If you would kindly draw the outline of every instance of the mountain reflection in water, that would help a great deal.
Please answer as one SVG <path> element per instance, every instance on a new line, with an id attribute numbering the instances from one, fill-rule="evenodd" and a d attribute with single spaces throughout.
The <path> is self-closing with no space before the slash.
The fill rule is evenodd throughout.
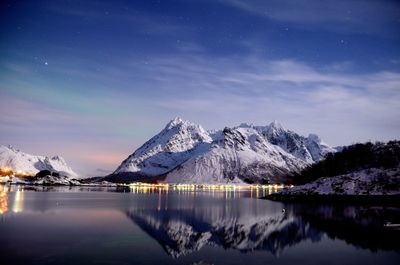
<path id="1" fill-rule="evenodd" d="M 394 226 L 385 226 L 385 224 L 400 224 L 400 208 L 396 205 L 371 205 L 336 203 L 285 203 L 253 198 L 265 194 L 253 190 L 231 191 L 176 191 L 156 190 L 143 193 L 124 188 L 86 187 L 56 187 L 0 186 L 0 243 L 4 247 L 0 252 L 7 253 L 4 264 L 97 264 L 101 262 L 109 264 L 182 264 L 186 265 L 205 260 L 214 264 L 262 264 L 266 263 L 285 264 L 295 260 L 305 264 L 318 264 L 333 260 L 331 264 L 341 264 L 345 261 L 350 264 L 397 264 L 400 252 L 400 231 Z M 27 251 L 22 252 L 18 249 L 22 244 Z M 314 253 L 321 253 L 317 258 Z"/>
<path id="2" fill-rule="evenodd" d="M 144 231 L 158 242 L 169 255 L 175 258 L 197 251 L 206 245 L 215 246 L 246 252 L 258 250 L 267 251 L 275 255 L 279 255 L 287 248 L 306 241 L 317 242 L 326 236 L 332 239 L 340 239 L 354 246 L 373 251 L 382 250 L 391 250 L 400 253 L 400 231 L 384 226 L 387 224 L 400 222 L 400 208 L 388 206 L 354 205 L 329 203 L 319 204 L 302 203 L 294 204 L 270 202 L 277 208 L 281 207 L 282 211 L 260 211 L 247 201 L 238 201 L 234 204 L 228 201 L 221 206 L 215 207 L 210 203 L 208 207 L 200 202 L 195 206 L 190 200 L 185 202 L 179 209 L 130 209 L 125 214 Z"/>
<path id="3" fill-rule="evenodd" d="M 147 233 L 158 241 L 167 253 L 173 257 L 179 257 L 201 249 L 204 245 L 219 246 L 228 249 L 235 249 L 244 252 L 256 250 L 265 250 L 277 255 L 282 252 L 284 248 L 289 247 L 302 241 L 308 239 L 315 241 L 320 241 L 322 233 L 310 226 L 300 218 L 290 215 L 285 214 L 274 216 L 249 216 L 244 218 L 229 216 L 221 216 L 216 219 L 210 219 L 210 215 L 203 215 L 199 212 L 189 210 L 177 211 L 173 211 L 163 210 L 159 211 L 143 210 L 131 210 L 126 213 L 133 221 Z"/>

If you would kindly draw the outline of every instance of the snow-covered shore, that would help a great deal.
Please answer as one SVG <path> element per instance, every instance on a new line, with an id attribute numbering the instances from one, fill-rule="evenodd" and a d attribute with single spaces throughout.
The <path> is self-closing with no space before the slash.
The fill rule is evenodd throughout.
<path id="1" fill-rule="evenodd" d="M 371 168 L 333 177 L 326 177 L 318 179 L 315 181 L 278 192 L 276 195 L 282 196 L 289 195 L 400 195 L 400 169 L 398 166 L 397 168 L 389 169 Z"/>

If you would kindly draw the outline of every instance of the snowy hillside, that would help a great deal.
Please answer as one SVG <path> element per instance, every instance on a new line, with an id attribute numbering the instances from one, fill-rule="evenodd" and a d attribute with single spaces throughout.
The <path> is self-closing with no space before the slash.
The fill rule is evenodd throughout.
<path id="1" fill-rule="evenodd" d="M 228 128 L 218 131 L 206 131 L 201 126 L 179 118 L 175 118 L 158 134 L 152 138 L 121 163 L 115 172 L 105 179 L 113 181 L 135 181 L 139 180 L 150 181 L 162 180 L 173 183 L 279 183 L 285 180 L 285 176 L 291 172 L 297 172 L 310 164 L 318 161 L 323 158 L 325 154 L 336 151 L 322 142 L 316 135 L 304 137 L 285 129 L 279 123 L 274 122 L 266 126 L 254 126 L 245 124 L 232 128 Z"/>
<path id="2" fill-rule="evenodd" d="M 27 175 L 34 175 L 42 170 L 48 170 L 52 172 L 56 172 L 60 174 L 60 176 L 65 176 L 73 178 L 77 178 L 78 176 L 67 164 L 63 158 L 59 156 L 55 156 L 51 158 L 44 156 L 37 156 L 28 154 L 9 146 L 0 145 L 0 168 L 10 170 L 15 173 L 23 173 Z"/>
<path id="3" fill-rule="evenodd" d="M 40 185 L 69 185 L 67 186 L 74 185 L 82 185 L 82 183 L 78 180 L 70 177 L 64 176 L 59 176 L 45 175 L 47 176 L 37 177 L 27 177 L 5 176 L 0 176 L 0 183 L 5 184 L 5 183 L 14 184 Z"/>
<path id="4" fill-rule="evenodd" d="M 308 167 L 298 174 L 293 175 L 293 179 L 298 186 L 291 189 L 279 192 L 276 196 L 285 195 L 396 195 L 400 195 L 400 141 L 393 140 L 386 143 L 379 142 L 373 143 L 369 142 L 365 143 L 359 143 L 345 147 L 339 152 L 329 154 L 325 159 Z"/>
<path id="5" fill-rule="evenodd" d="M 313 182 L 291 188 L 291 189 L 282 191 L 277 194 L 282 195 L 400 195 L 400 168 L 385 169 L 377 168 L 370 168 L 338 176 L 321 178 Z"/>

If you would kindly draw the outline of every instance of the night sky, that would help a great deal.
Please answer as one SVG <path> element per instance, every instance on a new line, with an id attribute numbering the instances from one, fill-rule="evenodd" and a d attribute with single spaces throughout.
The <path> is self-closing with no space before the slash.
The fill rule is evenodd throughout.
<path id="1" fill-rule="evenodd" d="M 289 1 L 281 0 L 265 1 L 235 0 L 123 1 L 2 1 L 0 7 L 0 144 L 10 144 L 28 153 L 63 156 L 74 170 L 83 175 L 103 175 L 115 169 L 121 161 L 143 143 L 163 128 L 168 121 L 176 116 L 201 124 L 207 129 L 219 129 L 244 122 L 265 125 L 276 119 L 287 128 L 303 134 L 317 133 L 328 143 L 335 146 L 370 140 L 388 140 L 400 137 L 400 1 Z"/>

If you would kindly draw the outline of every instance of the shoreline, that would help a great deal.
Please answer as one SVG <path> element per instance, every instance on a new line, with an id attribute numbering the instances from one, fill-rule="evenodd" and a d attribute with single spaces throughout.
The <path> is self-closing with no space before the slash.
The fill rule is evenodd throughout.
<path id="1" fill-rule="evenodd" d="M 313 195 L 288 195 L 276 194 L 273 194 L 260 198 L 263 199 L 280 202 L 290 202 L 313 203 L 366 203 L 371 204 L 378 203 L 393 204 L 397 204 L 397 206 L 400 206 L 400 194 L 390 195 L 339 195 L 341 194 L 333 195 L 325 195 L 321 194 Z"/>
<path id="2" fill-rule="evenodd" d="M 83 184 L 85 183 L 79 184 L 56 184 L 58 183 L 52 184 L 46 184 L 26 183 L 8 183 L 0 182 L 0 185 L 4 185 L 4 186 L 8 185 L 17 186 L 40 186 L 47 187 L 51 186 L 58 187 L 127 187 L 130 185 L 124 184 L 114 184 L 116 185 L 111 184 L 107 185 L 103 184 Z"/>
<path id="3" fill-rule="evenodd" d="M 0 182 L 0 185 L 17 185 L 40 186 L 96 186 L 111 187 L 122 186 L 126 187 L 139 186 L 153 186 L 157 187 L 161 186 L 182 187 L 198 187 L 203 188 L 210 187 L 216 189 L 230 188 L 235 190 L 248 189 L 267 189 L 280 190 L 286 188 L 284 184 L 273 184 L 269 185 L 257 184 L 249 184 L 227 183 L 162 183 L 164 182 L 156 183 L 141 182 L 123 183 L 117 183 L 108 182 L 107 184 L 103 183 L 71 183 L 67 184 L 57 183 L 39 183 L 17 182 Z"/>

